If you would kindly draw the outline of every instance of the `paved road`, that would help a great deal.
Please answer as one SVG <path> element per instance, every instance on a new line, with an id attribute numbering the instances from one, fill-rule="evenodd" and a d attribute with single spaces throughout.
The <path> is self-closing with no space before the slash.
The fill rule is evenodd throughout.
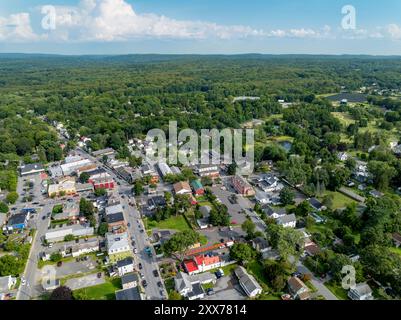
<path id="1" fill-rule="evenodd" d="M 113 171 L 106 167 L 99 161 L 83 150 L 78 149 L 78 154 L 91 160 L 100 166 L 102 166 L 118 183 L 116 190 L 119 193 L 124 195 L 124 198 L 120 198 L 122 204 L 124 208 L 124 219 L 131 225 L 128 228 L 128 233 L 130 237 L 132 237 L 136 244 L 135 245 L 139 253 L 135 257 L 138 263 L 142 263 L 143 269 L 139 271 L 144 274 L 144 278 L 148 285 L 145 289 L 145 292 L 148 299 L 153 300 L 158 300 L 163 299 L 163 295 L 167 296 L 164 286 L 160 289 L 157 284 L 161 279 L 153 275 L 153 270 L 157 270 L 160 273 L 156 260 L 155 253 L 151 259 L 144 251 L 144 249 L 151 244 L 150 243 L 142 221 L 140 213 L 135 204 L 134 207 L 130 206 L 128 199 L 132 194 L 131 190 L 132 186 L 117 176 Z M 144 230 L 143 234 L 139 230 Z M 164 295 L 160 293 L 161 289 Z M 131 201 L 135 202 L 134 198 Z"/>
<path id="2" fill-rule="evenodd" d="M 338 300 L 338 298 L 324 285 L 324 281 L 314 276 L 312 272 L 304 265 L 303 265 L 301 261 L 298 261 L 296 266 L 298 271 L 305 274 L 311 274 L 312 276 L 311 282 L 316 289 L 318 290 L 318 294 L 322 296 L 327 300 Z"/>

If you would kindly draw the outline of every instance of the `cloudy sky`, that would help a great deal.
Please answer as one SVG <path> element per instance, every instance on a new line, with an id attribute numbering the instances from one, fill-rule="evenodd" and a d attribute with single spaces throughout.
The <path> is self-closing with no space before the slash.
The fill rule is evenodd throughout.
<path id="1" fill-rule="evenodd" d="M 171 53 L 305 53 L 328 54 L 368 54 L 401 55 L 401 0 L 384 0 L 380 1 L 360 0 L 343 1 L 335 0 L 177 0 L 0 0 L 0 52 L 80 54 Z"/>

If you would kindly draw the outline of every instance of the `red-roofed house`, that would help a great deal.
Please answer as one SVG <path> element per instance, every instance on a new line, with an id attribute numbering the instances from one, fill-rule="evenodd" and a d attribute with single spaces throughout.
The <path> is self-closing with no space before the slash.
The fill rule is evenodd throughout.
<path id="1" fill-rule="evenodd" d="M 195 261 L 191 260 L 187 260 L 183 262 L 185 270 L 189 275 L 195 274 L 200 272 L 197 265 L 196 265 Z"/>
<path id="2" fill-rule="evenodd" d="M 186 271 L 190 275 L 208 271 L 217 268 L 221 267 L 221 260 L 219 256 L 215 255 L 200 255 L 195 257 L 191 260 L 188 260 L 184 261 L 184 267 Z"/>

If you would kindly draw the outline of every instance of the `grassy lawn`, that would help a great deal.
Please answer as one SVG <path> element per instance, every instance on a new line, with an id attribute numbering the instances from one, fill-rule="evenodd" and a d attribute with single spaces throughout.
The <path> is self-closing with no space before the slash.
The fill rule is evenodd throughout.
<path id="1" fill-rule="evenodd" d="M 210 284 L 203 284 L 202 286 L 205 291 L 209 290 L 207 289 L 212 289 L 214 288 L 214 284 L 212 283 L 208 283 Z"/>
<path id="2" fill-rule="evenodd" d="M 338 285 L 333 283 L 334 282 L 326 282 L 325 285 L 338 299 L 343 300 L 348 300 L 347 291 Z"/>
<path id="3" fill-rule="evenodd" d="M 238 266 L 238 264 L 232 264 L 221 268 L 222 269 L 225 275 L 226 276 L 227 276 L 234 272 L 234 271 Z M 217 268 L 210 271 L 212 273 L 216 272 L 219 268 Z"/>
<path id="4" fill-rule="evenodd" d="M 122 289 L 120 277 L 116 279 L 109 280 L 103 284 L 86 288 L 80 289 L 73 291 L 74 294 L 82 294 L 90 300 L 115 300 L 115 291 L 118 290 Z"/>
<path id="5" fill-rule="evenodd" d="M 336 118 L 345 126 L 349 126 L 351 124 L 355 123 L 355 121 L 348 113 L 338 112 L 332 112 L 332 115 Z"/>
<path id="6" fill-rule="evenodd" d="M 332 195 L 333 197 L 333 205 L 332 209 L 334 210 L 347 207 L 347 205 L 352 204 L 357 202 L 354 200 L 344 195 L 339 192 L 326 191 L 325 194 L 326 195 Z"/>
<path id="7" fill-rule="evenodd" d="M 153 220 L 146 220 L 146 228 L 149 229 L 156 229 L 154 228 L 161 229 L 167 229 L 181 231 L 191 230 L 191 229 L 183 216 L 178 216 L 176 217 L 170 217 L 169 219 L 162 221 L 158 222 Z"/>
<path id="8" fill-rule="evenodd" d="M 390 248 L 390 251 L 401 256 L 401 248 L 397 248 L 394 247 Z"/>
<path id="9" fill-rule="evenodd" d="M 256 279 L 263 288 L 263 289 L 267 290 L 267 285 L 268 281 L 264 273 L 263 266 L 260 262 L 255 260 L 247 265 L 247 269 Z"/>

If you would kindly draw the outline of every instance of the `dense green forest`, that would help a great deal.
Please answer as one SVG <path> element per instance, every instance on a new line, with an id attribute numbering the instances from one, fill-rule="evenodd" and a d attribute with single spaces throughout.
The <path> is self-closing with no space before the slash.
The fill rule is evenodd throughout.
<path id="1" fill-rule="evenodd" d="M 144 135 L 153 127 L 167 130 L 169 120 L 177 120 L 180 128 L 239 128 L 243 123 L 253 119 L 263 119 L 264 124 L 256 129 L 256 161 L 273 160 L 283 177 L 309 195 L 319 197 L 329 209 L 325 214 L 330 221 L 329 226 L 323 230 L 313 229 L 313 240 L 321 246 L 330 249 L 327 254 L 318 257 L 319 261 L 311 261 L 319 274 L 333 269 L 328 267 L 344 255 L 360 254 L 361 259 L 358 263 L 358 279 L 363 280 L 370 276 L 384 283 L 390 283 L 398 295 L 401 291 L 399 272 L 401 264 L 400 254 L 392 248 L 391 234 L 401 231 L 401 199 L 396 190 L 401 187 L 401 161 L 390 148 L 390 142 L 399 143 L 401 128 L 401 59 L 363 56 L 272 56 L 254 55 L 232 56 L 163 56 L 155 55 L 66 57 L 62 56 L 0 55 L 0 178 L 0 188 L 14 192 L 16 184 L 16 167 L 19 160 L 32 161 L 33 153 L 43 163 L 62 159 L 63 155 L 56 132 L 50 125 L 54 120 L 63 123 L 71 137 L 87 136 L 92 139 L 90 147 L 95 150 L 110 146 L 124 154 L 128 139 Z M 353 190 L 365 197 L 374 188 L 383 192 L 381 199 L 368 198 L 362 211 L 354 205 L 345 205 L 341 214 L 336 210 L 333 195 L 338 195 L 338 190 L 349 182 L 357 166 L 356 160 L 366 162 L 373 179 L 366 191 Z M 325 97 L 343 91 L 356 92 L 362 87 L 368 88 L 367 102 L 343 105 L 332 103 Z M 297 208 L 295 212 L 310 228 L 310 222 L 302 210 Z M 234 102 L 234 97 L 253 96 L 261 99 Z M 349 152 L 350 158 L 342 163 L 337 156 L 339 152 Z M 287 151 L 280 145 L 280 141 L 290 142 L 291 146 Z M 293 104 L 283 108 L 278 99 Z M 342 245 L 332 245 L 336 237 L 342 240 Z"/>

